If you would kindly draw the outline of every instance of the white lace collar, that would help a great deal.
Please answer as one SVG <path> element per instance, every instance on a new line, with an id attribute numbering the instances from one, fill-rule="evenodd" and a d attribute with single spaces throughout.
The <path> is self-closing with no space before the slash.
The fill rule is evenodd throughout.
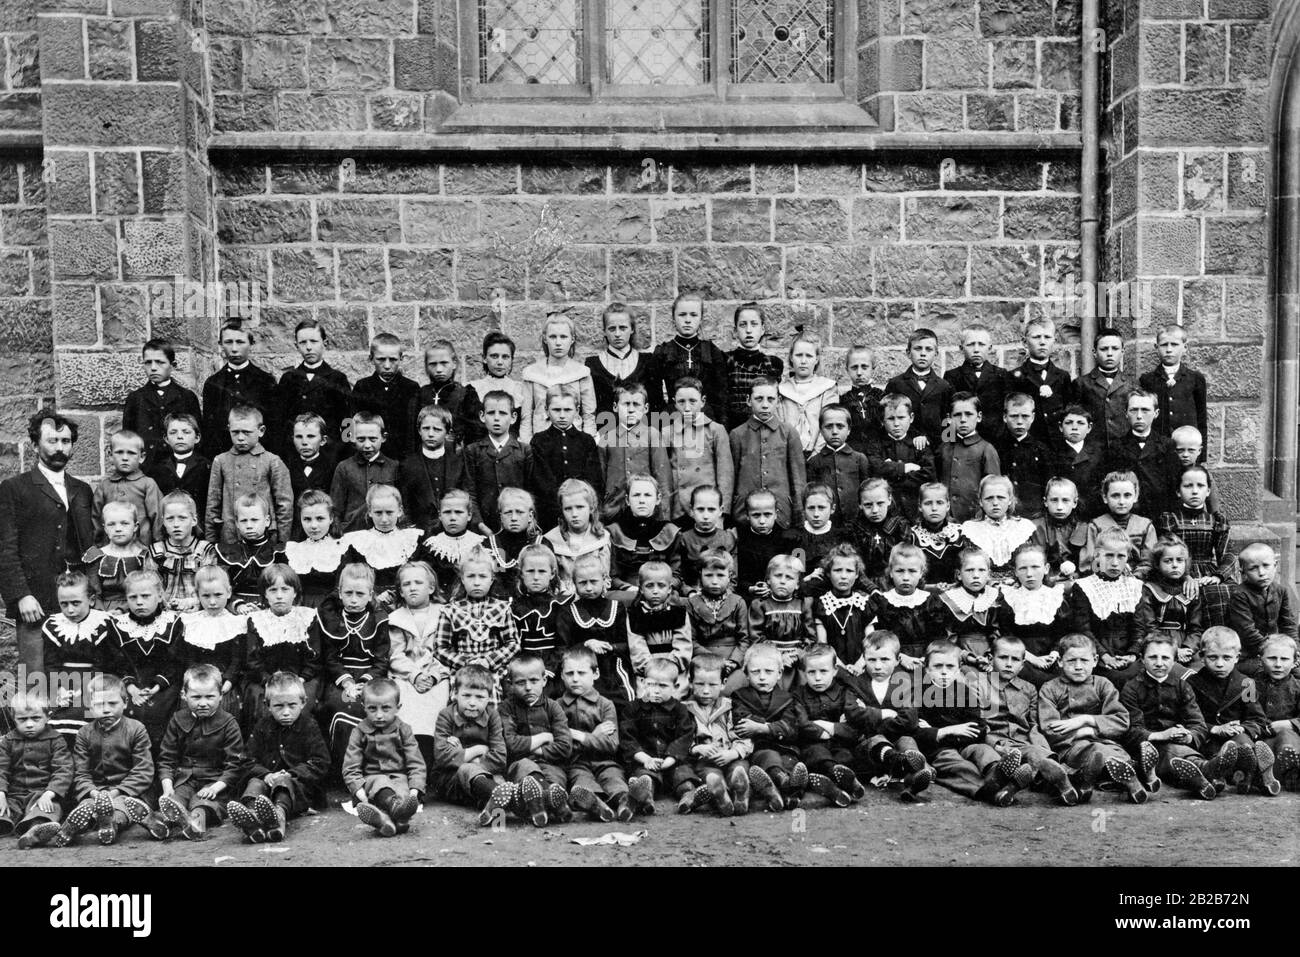
<path id="1" fill-rule="evenodd" d="M 1116 613 L 1131 613 L 1135 611 L 1142 592 L 1142 582 L 1129 574 L 1114 580 L 1104 579 L 1097 575 L 1090 575 L 1076 581 L 1074 587 L 1080 589 L 1088 599 L 1095 615 L 1100 619 L 1105 619 Z"/>
<path id="2" fill-rule="evenodd" d="M 247 616 L 234 614 L 226 610 L 216 616 L 201 611 L 183 614 L 181 618 L 184 629 L 185 643 L 211 651 L 218 645 L 243 635 L 247 630 Z"/>
<path id="3" fill-rule="evenodd" d="M 915 608 L 925 604 L 929 597 L 929 593 L 922 589 L 918 589 L 909 595 L 902 595 L 892 588 L 886 591 L 877 593 L 891 606 L 903 608 Z"/>
<path id="4" fill-rule="evenodd" d="M 94 644 L 101 640 L 112 616 L 109 612 L 91 608 L 84 619 L 79 622 L 74 622 L 61 613 L 55 614 L 48 619 L 46 627 L 47 635 L 60 645 L 69 645 L 84 641 Z"/>
<path id="5" fill-rule="evenodd" d="M 1020 517 L 1009 517 L 1000 525 L 995 525 L 985 520 L 969 520 L 961 524 L 961 531 L 973 544 L 989 555 L 991 562 L 996 566 L 1006 565 L 1010 560 L 1015 549 L 1030 539 L 1035 529 L 1034 522 Z"/>
<path id="6" fill-rule="evenodd" d="M 836 596 L 829 592 L 822 595 L 820 601 L 823 609 L 826 613 L 833 614 L 841 608 L 849 607 L 859 609 L 866 609 L 868 596 L 864 593 L 855 591 L 844 597 Z"/>
<path id="7" fill-rule="evenodd" d="M 385 533 L 372 529 L 349 532 L 343 536 L 342 542 L 356 551 L 372 568 L 384 569 L 397 567 L 409 560 L 419 546 L 422 532 L 418 527 L 396 529 L 391 532 Z"/>
<path id="8" fill-rule="evenodd" d="M 531 364 L 524 369 L 521 376 L 524 381 L 545 386 L 572 384 L 590 376 L 590 369 L 582 362 L 569 358 L 564 365 L 556 366 L 548 364 L 544 358 Z"/>
<path id="9" fill-rule="evenodd" d="M 940 592 L 940 599 L 956 613 L 964 617 L 986 613 L 995 603 L 999 595 L 999 591 L 997 585 L 990 585 L 977 595 L 973 595 L 959 584 Z"/>
<path id="10" fill-rule="evenodd" d="M 789 399 L 799 405 L 805 405 L 825 393 L 837 388 L 837 381 L 822 375 L 814 374 L 812 378 L 804 382 L 798 382 L 791 378 L 785 378 L 780 381 L 778 391 L 781 396 Z"/>
<path id="11" fill-rule="evenodd" d="M 938 550 L 946 547 L 960 540 L 962 533 L 961 526 L 953 522 L 946 522 L 942 528 L 937 531 L 933 531 L 919 524 L 912 526 L 912 533 L 921 548 Z"/>
<path id="12" fill-rule="evenodd" d="M 330 537 L 326 537 L 318 540 L 290 541 L 285 544 L 285 552 L 288 564 L 299 575 L 315 572 L 331 573 L 337 570 L 348 546 L 344 540 Z"/>
<path id="13" fill-rule="evenodd" d="M 1060 585 L 1044 585 L 1037 589 L 1029 590 L 1019 586 L 1002 589 L 1002 595 L 1013 612 L 1015 623 L 1020 625 L 1041 624 L 1051 624 L 1064 598 L 1064 588 Z"/>
<path id="14" fill-rule="evenodd" d="M 459 536 L 450 536 L 444 531 L 425 540 L 424 546 L 435 557 L 449 564 L 458 564 L 464 556 L 475 548 L 486 544 L 487 538 L 478 532 L 467 531 Z"/>
<path id="15" fill-rule="evenodd" d="M 293 606 L 285 615 L 279 616 L 269 609 L 259 610 L 249 615 L 248 620 L 261 640 L 263 646 L 271 646 L 286 643 L 306 643 L 308 639 L 308 629 L 315 616 L 315 610 L 302 606 Z"/>
<path id="16" fill-rule="evenodd" d="M 124 611 L 113 613 L 113 619 L 118 629 L 129 641 L 133 641 L 144 648 L 146 643 L 158 640 L 170 643 L 172 629 L 178 619 L 177 613 L 165 608 L 150 622 L 139 622 Z"/>

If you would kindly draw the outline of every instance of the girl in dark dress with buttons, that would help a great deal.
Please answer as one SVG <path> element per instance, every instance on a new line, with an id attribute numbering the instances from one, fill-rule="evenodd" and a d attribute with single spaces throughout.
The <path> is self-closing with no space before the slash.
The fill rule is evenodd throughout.
<path id="1" fill-rule="evenodd" d="M 586 358 L 585 363 L 590 369 L 596 396 L 596 415 L 606 414 L 613 417 L 618 391 L 634 383 L 646 383 L 649 373 L 649 360 L 632 345 L 638 331 L 627 306 L 619 301 L 608 304 L 602 315 L 602 326 L 607 348 L 602 352 Z M 613 423 L 613 418 L 607 418 L 607 422 Z"/>

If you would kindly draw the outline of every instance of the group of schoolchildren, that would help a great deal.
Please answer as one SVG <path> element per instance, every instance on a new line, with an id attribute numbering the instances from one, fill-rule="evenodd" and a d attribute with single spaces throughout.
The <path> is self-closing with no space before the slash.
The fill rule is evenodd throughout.
<path id="1" fill-rule="evenodd" d="M 483 339 L 483 377 L 461 384 L 451 343 L 429 344 L 423 387 L 401 375 L 402 342 L 383 333 L 370 344 L 375 373 L 353 384 L 325 362 L 325 328 L 306 320 L 295 331 L 303 362 L 276 381 L 249 361 L 252 333 L 232 321 L 219 334 L 225 364 L 196 396 L 175 382 L 172 345 L 155 339 L 142 350 L 148 382 L 130 396 L 95 498 L 99 544 L 57 581 L 59 610 L 44 623 L 46 673 L 84 679 L 45 694 L 19 689 L 0 751 L 0 826 L 26 846 L 65 846 L 92 829 L 106 845 L 134 822 L 157 838 L 198 837 L 227 818 L 253 842 L 282 840 L 292 818 L 323 806 L 327 783 L 341 779 L 359 819 L 386 837 L 405 832 L 426 797 L 472 806 L 485 826 L 512 814 L 539 826 L 574 817 L 628 821 L 670 795 L 680 812 L 796 808 L 809 791 L 840 807 L 862 800 L 871 784 L 918 802 L 931 782 L 1001 807 L 1033 787 L 1070 806 L 1110 788 L 1141 804 L 1163 781 L 1211 800 L 1228 786 L 1273 796 L 1300 774 L 1300 678 L 1296 678 L 1297 602 L 1266 543 L 1233 554 L 1204 454 L 1206 379 L 1186 364 L 1186 333 L 1174 325 L 1158 332 L 1159 365 L 1133 384 L 1121 377 L 1122 336 L 1099 330 L 1092 371 L 1075 379 L 1052 362 L 1056 329 L 1046 318 L 1028 322 L 1020 368 L 999 368 L 988 328 L 968 325 L 959 343 L 965 360 L 940 377 L 938 336 L 920 328 L 908 338 L 908 369 L 876 388 L 870 348 L 847 351 L 848 390 L 820 370 L 820 342 L 797 334 L 785 362 L 764 351 L 763 309 L 749 302 L 734 311 L 734 352 L 700 338 L 705 302 L 685 294 L 671 305 L 675 337 L 642 354 L 627 306 L 604 310 L 605 350 L 579 363 L 572 320 L 556 313 L 542 325 L 542 358 L 512 379 L 516 343 L 497 331 Z"/>

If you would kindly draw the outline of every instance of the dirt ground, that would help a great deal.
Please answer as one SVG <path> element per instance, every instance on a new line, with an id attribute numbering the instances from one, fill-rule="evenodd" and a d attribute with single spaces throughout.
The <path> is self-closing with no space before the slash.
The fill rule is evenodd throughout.
<path id="1" fill-rule="evenodd" d="M 1068 808 L 1052 805 L 1043 794 L 1021 795 L 1021 805 L 1003 810 L 975 804 L 935 787 L 929 805 L 903 805 L 889 792 L 873 792 L 859 805 L 844 809 L 828 808 L 819 797 L 808 797 L 804 813 L 760 813 L 724 820 L 708 815 L 677 816 L 669 802 L 660 802 L 656 816 L 626 824 L 573 823 L 539 830 L 512 819 L 504 831 L 478 828 L 470 811 L 436 802 L 416 817 L 410 834 L 383 840 L 337 807 L 340 792 L 326 813 L 292 822 L 286 844 L 249 846 L 229 824 L 212 831 L 204 842 L 154 842 L 135 827 L 113 847 L 100 847 L 91 832 L 74 849 L 17 851 L 11 838 L 0 849 L 0 866 L 168 866 L 421 865 L 534 866 L 939 865 L 1199 866 L 1204 865 L 1295 866 L 1300 859 L 1300 795 L 1291 792 L 1273 799 L 1225 794 L 1213 802 L 1200 802 L 1164 788 L 1143 808 L 1127 804 L 1114 794 L 1097 794 L 1091 804 Z M 639 843 L 630 847 L 574 845 L 571 840 L 616 830 L 647 832 Z"/>

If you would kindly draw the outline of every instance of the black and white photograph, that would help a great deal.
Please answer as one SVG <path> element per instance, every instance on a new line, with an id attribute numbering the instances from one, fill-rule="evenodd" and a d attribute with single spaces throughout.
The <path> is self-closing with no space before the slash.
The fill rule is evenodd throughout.
<path id="1" fill-rule="evenodd" d="M 267 882 L 350 866 L 620 868 L 651 867 L 877 869 L 900 912 L 927 919 L 906 868 L 1021 868 L 1015 907 L 1059 931 L 1067 899 L 1031 888 L 1077 880 L 1092 930 L 1256 931 L 1285 915 L 1259 894 L 1300 861 L 1300 560 L 1300 0 L 0 0 L 0 867 L 29 869 L 34 925 L 161 939 L 163 921 L 205 920 L 194 899 L 114 894 L 113 869 L 175 895 L 179 868 L 237 869 Z M 975 904 L 981 885 L 936 873 L 926 898 Z M 624 894 L 575 878 L 582 911 Z M 648 903 L 674 924 L 694 908 L 680 892 Z"/>

